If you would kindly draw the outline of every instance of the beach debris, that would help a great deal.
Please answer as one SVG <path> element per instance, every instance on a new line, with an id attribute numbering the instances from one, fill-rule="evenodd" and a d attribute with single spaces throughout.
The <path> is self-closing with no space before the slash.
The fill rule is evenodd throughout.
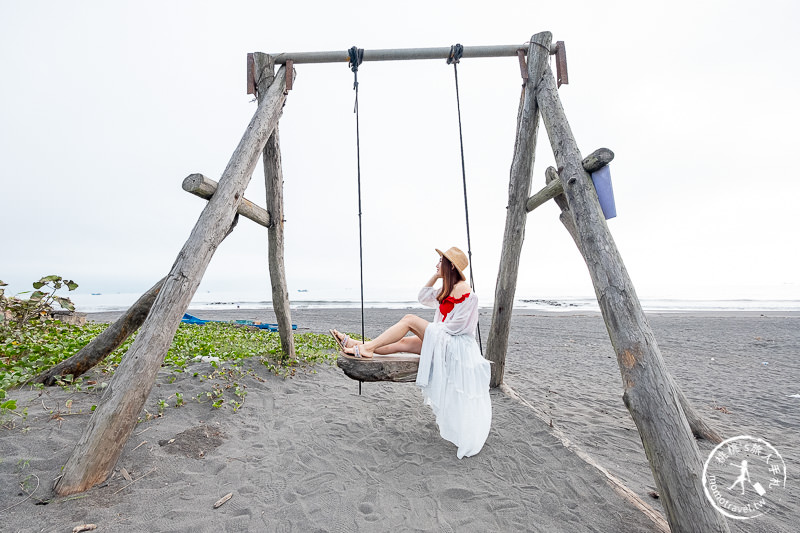
<path id="1" fill-rule="evenodd" d="M 208 452 L 220 446 L 226 437 L 216 426 L 201 424 L 201 425 L 188 429 L 178 434 L 170 440 L 160 440 L 158 443 L 168 452 L 172 454 L 198 459 L 205 457 Z"/>
<path id="2" fill-rule="evenodd" d="M 143 475 L 136 479 L 131 481 L 131 482 L 114 492 L 113 495 L 115 495 L 123 490 L 124 490 L 145 477 L 146 477 L 153 472 L 157 470 L 156 469 L 155 467 Z M 125 469 L 120 469 L 123 470 Z"/>
<path id="3" fill-rule="evenodd" d="M 659 499 L 660 497 L 659 493 L 656 491 L 649 491 L 648 494 L 651 498 L 655 499 Z"/>
<path id="4" fill-rule="evenodd" d="M 223 505 L 225 503 L 232 498 L 233 494 L 229 493 L 224 496 L 214 503 L 213 508 L 216 509 Z"/>
<path id="5" fill-rule="evenodd" d="M 86 531 L 89 531 L 97 529 L 97 525 L 95 524 L 84 524 L 76 526 L 72 529 L 72 533 L 78 533 Z"/>
<path id="6" fill-rule="evenodd" d="M 729 410 L 723 406 L 717 406 L 716 403 L 713 407 L 713 409 L 717 410 L 725 414 L 731 414 Z"/>
<path id="7" fill-rule="evenodd" d="M 120 473 L 123 477 L 124 479 L 128 481 L 132 481 L 133 480 L 132 477 L 127 470 L 123 467 L 124 468 L 120 468 Z"/>

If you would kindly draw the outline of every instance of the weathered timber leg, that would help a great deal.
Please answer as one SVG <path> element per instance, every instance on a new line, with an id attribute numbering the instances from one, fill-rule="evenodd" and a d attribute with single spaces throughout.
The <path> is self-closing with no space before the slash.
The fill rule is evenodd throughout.
<path id="1" fill-rule="evenodd" d="M 539 120 L 539 111 L 536 99 L 536 92 L 544 67 L 547 63 L 552 35 L 548 32 L 542 32 L 531 37 L 528 53 L 528 78 L 525 83 L 518 113 L 516 141 L 510 174 L 508 207 L 500 263 L 495 292 L 495 301 L 485 357 L 492 362 L 490 387 L 498 387 L 503 379 L 509 331 L 518 274 L 519 262 L 524 236 L 527 215 L 526 202 L 530 192 Z"/>
<path id="2" fill-rule="evenodd" d="M 270 138 L 264 151 L 264 166 L 267 200 L 267 208 L 270 214 L 272 223 L 268 229 L 268 267 L 270 275 L 273 307 L 278 325 L 282 351 L 285 357 L 296 358 L 288 289 L 285 272 L 284 248 L 283 181 L 279 145 L 278 128 Z"/>
<path id="3" fill-rule="evenodd" d="M 166 278 L 162 279 L 140 297 L 123 315 L 74 355 L 42 373 L 34 379 L 34 383 L 42 383 L 48 386 L 55 385 L 60 377 L 72 374 L 73 378 L 83 374 L 98 364 L 123 343 L 132 334 L 137 331 L 145 320 Z"/>
<path id="4" fill-rule="evenodd" d="M 284 249 L 284 226 L 283 179 L 279 139 L 279 131 L 276 126 L 265 147 L 263 154 L 263 162 L 266 190 L 266 206 L 269 213 L 271 222 L 268 228 L 268 266 L 271 284 L 272 303 L 278 325 L 282 351 L 284 356 L 292 359 L 296 358 L 289 297 L 285 272 Z M 255 58 L 256 72 L 261 74 L 258 81 L 258 92 L 259 100 L 269 85 L 274 66 L 270 57 L 266 54 L 256 53 Z"/>
<path id="5" fill-rule="evenodd" d="M 673 531 L 728 531 L 724 518 L 714 510 L 705 497 L 702 485 L 702 462 L 670 375 L 666 369 L 656 341 L 601 211 L 599 203 L 589 176 L 582 167 L 581 157 L 562 107 L 552 72 L 547 68 L 537 96 L 543 119 L 560 172 L 564 193 L 575 228 L 580 251 L 588 267 L 599 303 L 620 368 L 624 389 L 623 400 L 636 424 L 662 500 L 669 525 Z"/>
<path id="6" fill-rule="evenodd" d="M 83 434 L 63 469 L 62 475 L 56 483 L 55 490 L 60 496 L 84 491 L 107 478 L 115 465 L 144 405 L 182 317 L 190 302 L 215 251 L 224 238 L 229 229 L 258 160 L 269 137 L 277 126 L 285 98 L 285 76 L 282 68 L 255 113 L 221 177 L 217 190 L 204 209 L 165 280 L 163 287 L 156 300 L 136 339 L 126 354 L 102 397 Z"/>
<path id="7" fill-rule="evenodd" d="M 695 437 L 699 439 L 705 439 L 713 443 L 717 444 L 724 439 L 700 417 L 674 379 L 670 373 L 670 381 L 677 395 L 692 432 Z M 575 243 L 580 248 L 581 242 L 566 200 L 562 194 L 554 197 L 554 199 L 561 210 L 560 220 L 565 227 Z M 548 185 L 556 181 L 560 181 L 556 169 L 552 167 L 548 167 L 546 171 L 546 181 Z M 586 169 L 586 160 L 584 160 L 584 169 Z"/>

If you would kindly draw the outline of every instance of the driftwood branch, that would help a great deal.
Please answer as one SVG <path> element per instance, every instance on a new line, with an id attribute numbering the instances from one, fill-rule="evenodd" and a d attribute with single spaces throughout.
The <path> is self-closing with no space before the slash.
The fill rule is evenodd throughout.
<path id="1" fill-rule="evenodd" d="M 85 373 L 103 360 L 118 347 L 143 324 L 165 280 L 164 277 L 141 296 L 123 315 L 74 355 L 37 376 L 33 381 L 50 386 L 55 385 L 60 377 L 71 375 L 75 378 Z"/>
<path id="2" fill-rule="evenodd" d="M 210 199 L 216 191 L 218 186 L 217 182 L 201 174 L 194 173 L 185 178 L 182 184 L 183 191 L 184 190 L 206 200 Z M 270 227 L 270 216 L 267 211 L 249 200 L 244 198 L 237 210 L 238 214 L 268 228 Z"/>
<path id="3" fill-rule="evenodd" d="M 528 213 L 550 200 L 563 193 L 563 186 L 556 173 L 556 180 L 548 180 L 546 186 L 527 200 L 526 209 Z M 604 166 L 608 165 L 614 159 L 614 153 L 610 150 L 606 148 L 600 148 L 582 160 L 582 164 L 585 171 L 589 173 L 595 172 Z"/>

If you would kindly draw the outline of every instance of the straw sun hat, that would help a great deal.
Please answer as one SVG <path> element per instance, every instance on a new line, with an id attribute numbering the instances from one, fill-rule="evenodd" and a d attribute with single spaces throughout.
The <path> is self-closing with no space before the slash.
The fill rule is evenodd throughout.
<path id="1" fill-rule="evenodd" d="M 463 251 L 456 247 L 452 247 L 443 253 L 440 249 L 435 249 L 439 255 L 445 257 L 453 264 L 460 274 L 462 280 L 467 280 L 464 271 L 467 267 L 469 262 Z"/>

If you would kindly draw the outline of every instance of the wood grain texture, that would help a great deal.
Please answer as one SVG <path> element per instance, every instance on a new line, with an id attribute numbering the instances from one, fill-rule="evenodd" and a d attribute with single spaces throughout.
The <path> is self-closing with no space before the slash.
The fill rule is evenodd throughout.
<path id="1" fill-rule="evenodd" d="M 294 338 L 292 327 L 290 303 L 286 278 L 284 252 L 285 247 L 283 185 L 284 181 L 281 158 L 278 127 L 276 127 L 266 144 L 263 153 L 263 162 L 266 196 L 266 204 L 272 223 L 268 229 L 268 267 L 270 278 L 272 301 L 281 340 L 281 349 L 284 355 L 292 359 L 296 358 Z M 271 81 L 270 76 L 273 66 L 271 57 L 258 52 L 255 56 L 256 71 L 259 75 L 258 88 L 259 102 L 263 98 Z M 288 68 L 292 68 L 289 63 Z"/>
<path id="2" fill-rule="evenodd" d="M 558 166 L 569 214 L 573 220 L 576 241 L 588 267 L 596 294 L 619 365 L 623 386 L 623 400 L 637 427 L 663 503 L 671 531 L 729 531 L 722 515 L 716 512 L 705 497 L 702 485 L 702 460 L 677 394 L 627 271 L 604 218 L 589 175 L 583 168 L 581 155 L 566 118 L 552 73 L 548 66 L 537 96 L 543 119 Z"/>
<path id="3" fill-rule="evenodd" d="M 342 369 L 345 374 L 352 379 L 367 382 L 385 381 L 398 382 L 415 382 L 419 364 L 419 356 L 410 355 L 406 356 L 383 356 L 377 355 L 372 358 L 358 358 L 350 356 L 340 355 L 337 361 L 337 366 Z"/>
<path id="4" fill-rule="evenodd" d="M 218 186 L 217 182 L 201 174 L 196 173 L 190 175 L 185 178 L 182 184 L 182 188 L 188 192 L 206 200 L 210 199 L 216 191 Z M 238 214 L 256 223 L 265 227 L 270 227 L 270 216 L 267 211 L 244 197 L 237 210 Z"/>
<path id="5" fill-rule="evenodd" d="M 528 52 L 528 78 L 525 82 L 518 113 L 517 130 L 509 183 L 509 196 L 499 270 L 496 285 L 491 327 L 487 341 L 485 357 L 492 362 L 490 386 L 497 387 L 503 380 L 509 331 L 518 274 L 520 256 L 524 238 L 527 215 L 526 204 L 530 192 L 539 120 L 539 111 L 536 99 L 538 84 L 548 59 L 552 35 L 547 31 L 532 36 Z"/>
<path id="6" fill-rule="evenodd" d="M 179 253 L 136 339 L 126 354 L 104 393 L 83 434 L 67 462 L 55 486 L 56 494 L 66 495 L 84 491 L 109 477 L 136 423 L 182 317 L 192 298 L 215 251 L 230 229 L 254 169 L 269 137 L 276 128 L 284 103 L 285 76 L 282 68 L 257 109 L 220 179 L 217 191 L 203 210 L 188 239 Z"/>

